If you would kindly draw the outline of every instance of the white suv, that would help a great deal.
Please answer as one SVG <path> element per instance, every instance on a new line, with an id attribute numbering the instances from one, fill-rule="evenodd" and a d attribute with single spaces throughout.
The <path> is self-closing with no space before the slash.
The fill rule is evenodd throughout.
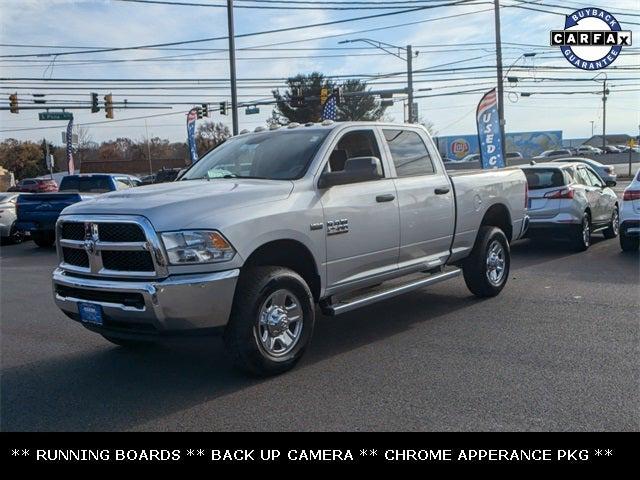
<path id="1" fill-rule="evenodd" d="M 631 183 L 624 191 L 622 206 L 620 210 L 620 244 L 623 251 L 633 251 L 638 250 L 640 243 L 640 169 Z"/>

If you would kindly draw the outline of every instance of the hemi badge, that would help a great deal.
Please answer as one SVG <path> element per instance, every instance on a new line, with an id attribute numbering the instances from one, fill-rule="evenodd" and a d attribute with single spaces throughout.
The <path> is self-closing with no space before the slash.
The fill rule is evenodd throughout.
<path id="1" fill-rule="evenodd" d="M 310 230 L 319 230 L 323 229 L 323 223 L 314 223 L 310 225 Z"/>

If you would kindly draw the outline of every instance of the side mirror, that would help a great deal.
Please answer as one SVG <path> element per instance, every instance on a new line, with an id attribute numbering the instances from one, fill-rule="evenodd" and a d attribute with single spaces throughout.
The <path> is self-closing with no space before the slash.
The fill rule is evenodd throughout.
<path id="1" fill-rule="evenodd" d="M 617 182 L 612 180 L 607 180 L 605 183 L 607 187 L 615 187 L 617 184 Z"/>
<path id="2" fill-rule="evenodd" d="M 346 160 L 344 170 L 335 172 L 326 172 L 322 174 L 318 182 L 318 187 L 323 189 L 332 187 L 333 186 L 374 180 L 383 178 L 381 162 L 379 158 L 375 157 L 354 157 Z"/>

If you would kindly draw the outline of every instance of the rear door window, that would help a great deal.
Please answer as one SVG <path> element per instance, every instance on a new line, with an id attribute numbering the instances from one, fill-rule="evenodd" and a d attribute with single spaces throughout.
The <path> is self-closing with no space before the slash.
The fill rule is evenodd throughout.
<path id="1" fill-rule="evenodd" d="M 544 189 L 564 186 L 566 181 L 565 177 L 561 169 L 552 168 L 544 169 L 540 168 L 538 169 L 523 169 L 526 177 L 529 190 Z"/>
<path id="2" fill-rule="evenodd" d="M 384 135 L 390 150 L 396 171 L 398 177 L 433 174 L 435 170 L 430 155 L 424 142 L 418 133 L 410 130 L 383 129 Z"/>

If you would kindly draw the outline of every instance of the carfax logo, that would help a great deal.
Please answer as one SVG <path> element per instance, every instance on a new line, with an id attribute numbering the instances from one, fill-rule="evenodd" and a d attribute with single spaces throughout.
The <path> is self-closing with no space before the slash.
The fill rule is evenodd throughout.
<path id="1" fill-rule="evenodd" d="M 560 46 L 564 57 L 572 64 L 578 68 L 586 70 L 598 70 L 608 67 L 619 55 L 623 46 L 632 46 L 632 35 L 630 30 L 623 30 L 613 15 L 604 10 L 597 8 L 584 8 L 566 16 L 564 30 L 551 30 L 551 46 Z"/>

